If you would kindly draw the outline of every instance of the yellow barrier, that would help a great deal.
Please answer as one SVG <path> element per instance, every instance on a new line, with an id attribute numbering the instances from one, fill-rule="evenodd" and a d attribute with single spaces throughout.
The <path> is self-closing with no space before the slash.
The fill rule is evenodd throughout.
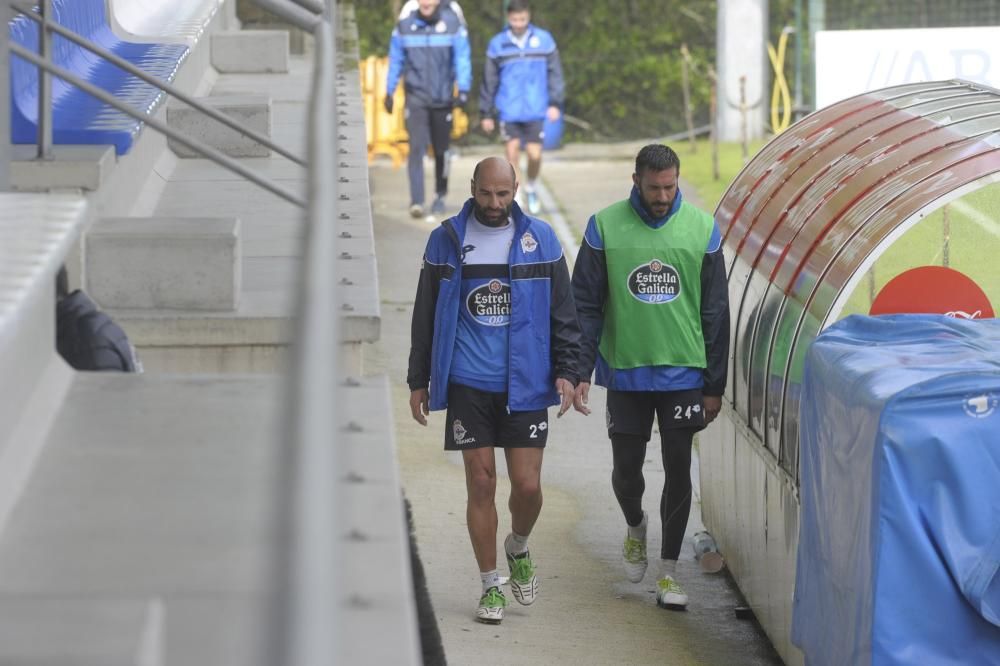
<path id="1" fill-rule="evenodd" d="M 386 113 L 383 106 L 383 100 L 386 94 L 386 82 L 389 65 L 388 57 L 370 56 L 360 62 L 361 85 L 364 106 L 369 163 L 379 154 L 387 155 L 392 159 L 394 167 L 398 167 L 408 155 L 409 148 L 404 116 L 405 103 L 404 86 L 399 84 L 394 93 L 394 110 L 392 114 Z M 456 108 L 453 112 L 451 138 L 456 139 L 462 137 L 468 132 L 469 124 L 468 116 L 462 109 Z"/>

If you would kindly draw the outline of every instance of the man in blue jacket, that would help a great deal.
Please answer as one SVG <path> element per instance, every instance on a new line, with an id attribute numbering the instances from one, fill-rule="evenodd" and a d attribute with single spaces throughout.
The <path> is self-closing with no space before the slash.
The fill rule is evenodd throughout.
<path id="1" fill-rule="evenodd" d="M 487 49 L 487 58 L 480 96 L 481 127 L 489 134 L 495 129 L 494 115 L 498 118 L 501 138 L 505 143 L 507 161 L 518 167 L 521 145 L 525 147 L 528 159 L 527 178 L 524 184 L 529 212 L 534 215 L 541 211 L 535 185 L 541 169 L 544 120 L 558 121 L 564 98 L 564 83 L 558 49 L 550 33 L 530 23 L 531 15 L 528 0 L 510 0 L 507 11 L 508 27 L 492 38 Z"/>
<path id="2" fill-rule="evenodd" d="M 580 335 L 565 257 L 555 234 L 545 222 L 523 214 L 513 200 L 518 186 L 512 166 L 500 157 L 483 159 L 475 168 L 471 197 L 458 215 L 447 220 L 431 233 L 426 247 L 414 307 L 407 381 L 411 390 L 410 405 L 413 418 L 423 426 L 430 411 L 446 409 L 445 449 L 462 451 L 467 485 L 467 523 L 482 582 L 482 595 L 476 613 L 477 621 L 500 624 L 506 604 L 497 568 L 496 541 L 498 518 L 495 502 L 496 474 L 494 447 L 503 447 L 511 484 L 511 531 L 504 544 L 514 598 L 524 606 L 533 603 L 538 592 L 538 579 L 526 543 L 543 504 L 540 482 L 542 456 L 548 433 L 548 406 L 560 404 L 559 417 L 573 404 Z"/>
<path id="3" fill-rule="evenodd" d="M 434 215 L 444 213 L 448 179 L 448 152 L 452 122 L 452 111 L 455 106 L 463 106 L 467 101 L 472 79 L 469 41 L 463 18 L 448 5 L 442 5 L 440 0 L 418 0 L 418 10 L 399 20 L 390 40 L 390 60 L 384 104 L 387 113 L 393 113 L 393 95 L 401 77 L 404 81 L 406 100 L 405 118 L 409 142 L 408 171 L 411 201 L 410 212 L 414 218 L 425 216 L 423 160 L 429 146 L 433 147 L 435 158 L 435 198 L 430 210 Z"/>

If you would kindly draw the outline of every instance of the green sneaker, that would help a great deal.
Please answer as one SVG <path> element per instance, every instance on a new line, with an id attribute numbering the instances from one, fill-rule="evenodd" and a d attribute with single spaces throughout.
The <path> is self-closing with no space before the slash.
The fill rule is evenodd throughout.
<path id="1" fill-rule="evenodd" d="M 642 540 L 632 537 L 627 534 L 624 541 L 623 548 L 623 563 L 628 580 L 634 583 L 640 582 L 643 578 L 648 566 L 646 543 L 644 539 Z"/>
<path id="2" fill-rule="evenodd" d="M 688 602 L 688 597 L 681 588 L 671 576 L 666 576 L 658 581 L 657 604 L 659 607 L 673 610 L 686 610 Z"/>
<path id="3" fill-rule="evenodd" d="M 503 618 L 504 610 L 507 604 L 506 598 L 498 587 L 490 587 L 481 598 L 477 609 L 476 618 L 479 622 L 490 624 L 500 624 Z"/>
<path id="4" fill-rule="evenodd" d="M 514 555 L 506 553 L 507 560 L 510 570 L 510 580 L 511 590 L 516 600 L 523 605 L 529 605 L 534 602 L 539 590 L 539 583 L 535 571 L 535 566 L 527 550 L 523 555 Z"/>

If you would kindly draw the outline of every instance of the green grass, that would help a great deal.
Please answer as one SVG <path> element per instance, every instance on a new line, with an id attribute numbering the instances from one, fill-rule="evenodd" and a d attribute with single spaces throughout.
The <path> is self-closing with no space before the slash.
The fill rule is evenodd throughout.
<path id="1" fill-rule="evenodd" d="M 714 212 L 730 184 L 744 166 L 739 143 L 719 143 L 719 179 L 713 178 L 712 167 L 711 146 L 707 140 L 697 140 L 695 151 L 691 151 L 691 144 L 687 141 L 672 141 L 671 146 L 677 153 L 681 162 L 681 177 L 694 188 L 705 209 L 710 212 Z M 765 144 L 764 140 L 758 140 L 749 144 L 749 155 L 751 159 Z"/>
<path id="2" fill-rule="evenodd" d="M 981 287 L 995 308 L 1000 301 L 1000 238 L 1000 183 L 994 183 L 972 192 L 946 206 L 950 228 L 947 266 L 966 274 Z M 926 265 L 945 265 L 944 248 L 944 230 L 945 206 L 934 211 L 913 226 L 880 257 L 850 297 L 842 316 L 854 313 L 867 313 L 871 306 L 873 294 L 878 294 L 888 281 L 907 270 Z"/>

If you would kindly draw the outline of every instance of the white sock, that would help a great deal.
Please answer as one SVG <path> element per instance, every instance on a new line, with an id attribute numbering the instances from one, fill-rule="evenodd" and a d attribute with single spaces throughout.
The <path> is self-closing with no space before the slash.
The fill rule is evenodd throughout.
<path id="1" fill-rule="evenodd" d="M 492 587 L 500 587 L 500 578 L 497 568 L 486 572 L 481 572 L 482 589 L 484 594 Z"/>
<path id="2" fill-rule="evenodd" d="M 660 560 L 661 564 L 661 574 L 658 579 L 668 577 L 676 579 L 676 574 L 677 560 L 667 560 Z"/>
<path id="3" fill-rule="evenodd" d="M 631 538 L 644 541 L 646 537 L 647 527 L 648 522 L 646 512 L 643 512 L 643 517 L 639 525 L 635 526 L 628 526 L 628 534 Z"/>
<path id="4" fill-rule="evenodd" d="M 535 191 L 536 185 L 536 180 L 527 180 L 525 183 L 525 190 L 527 193 L 531 193 Z"/>
<path id="5" fill-rule="evenodd" d="M 505 539 L 504 546 L 506 552 L 512 555 L 516 555 L 521 554 L 527 551 L 527 546 L 528 536 L 521 536 L 512 531 Z"/>

